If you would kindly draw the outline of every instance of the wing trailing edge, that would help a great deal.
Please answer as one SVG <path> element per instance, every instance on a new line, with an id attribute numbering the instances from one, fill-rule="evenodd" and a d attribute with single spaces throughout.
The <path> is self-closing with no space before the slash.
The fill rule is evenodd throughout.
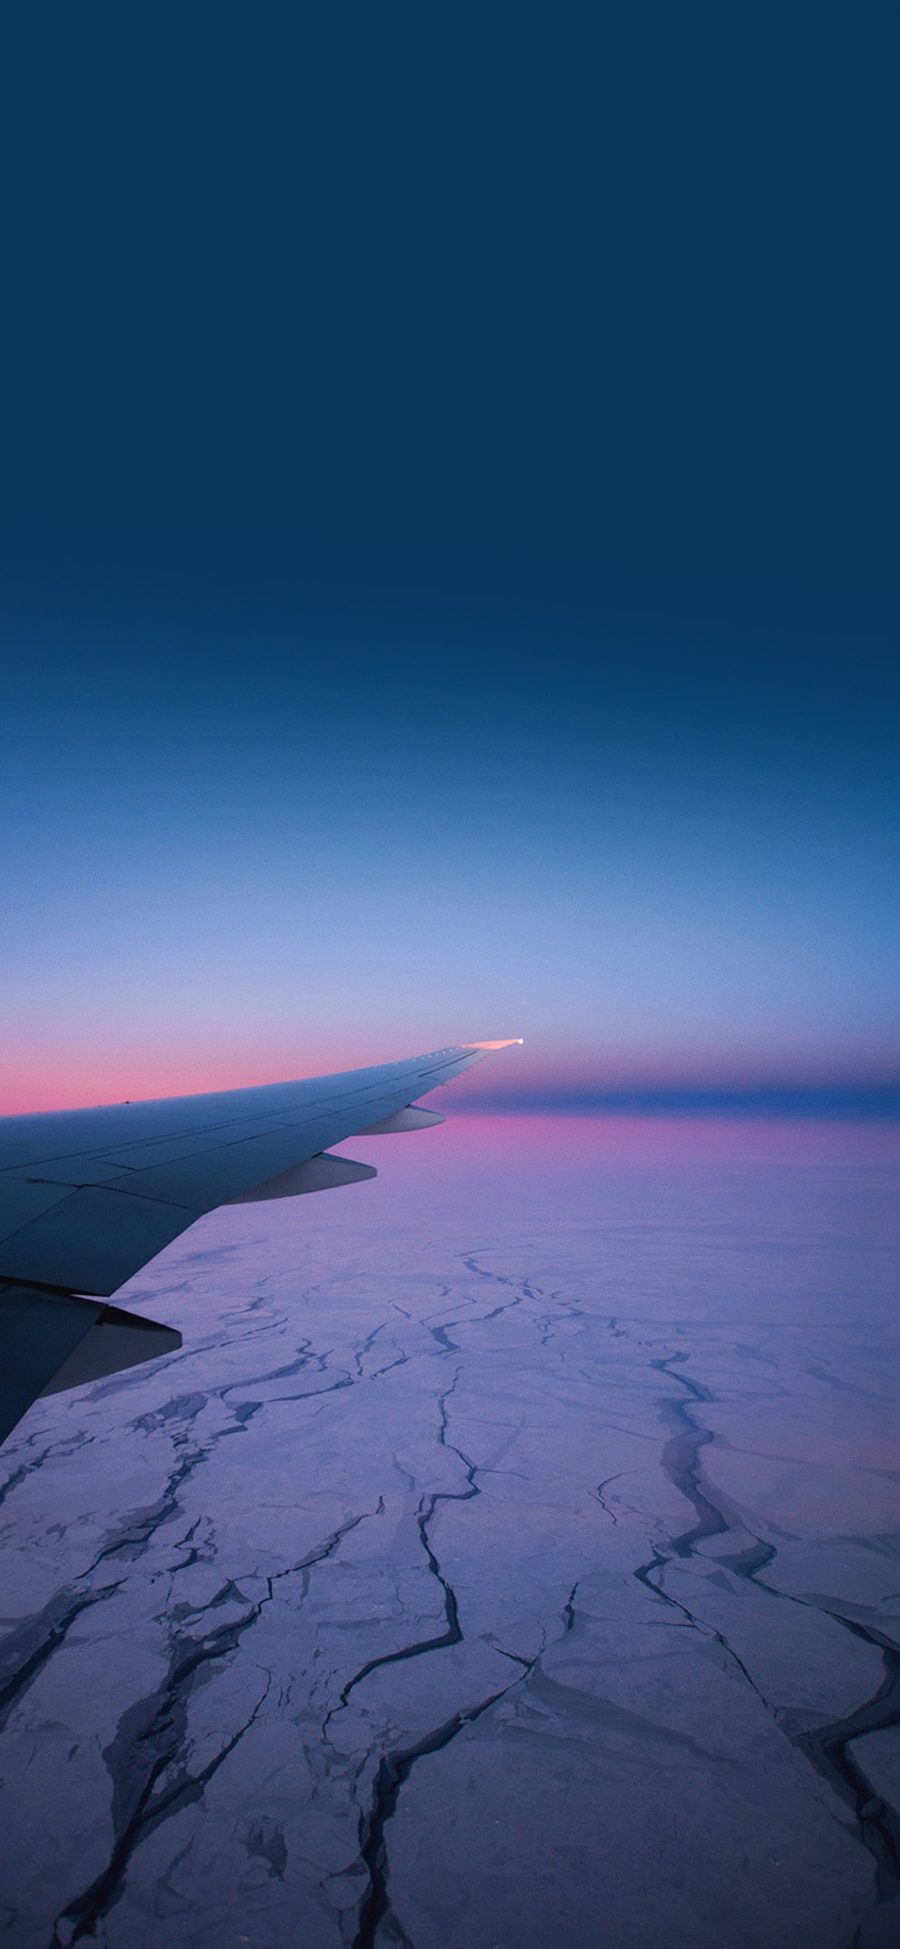
<path id="1" fill-rule="evenodd" d="M 0 1440 L 38 1396 L 117 1372 L 181 1345 L 177 1331 L 107 1305 L 111 1295 L 199 1217 L 225 1204 L 269 1201 L 374 1178 L 375 1167 L 332 1155 L 329 1147 L 351 1138 L 420 1130 L 444 1121 L 440 1113 L 420 1108 L 415 1101 L 513 1041 L 452 1045 L 405 1061 L 330 1076 L 242 1090 L 0 1120 Z"/>

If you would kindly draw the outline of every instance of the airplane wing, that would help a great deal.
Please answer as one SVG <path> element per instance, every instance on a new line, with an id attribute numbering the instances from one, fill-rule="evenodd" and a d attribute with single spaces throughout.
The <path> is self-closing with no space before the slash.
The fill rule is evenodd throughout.
<path id="1" fill-rule="evenodd" d="M 106 1304 L 110 1295 L 201 1215 L 225 1204 L 293 1196 L 376 1176 L 373 1167 L 329 1155 L 329 1146 L 350 1138 L 418 1129 L 444 1120 L 439 1114 L 414 1107 L 416 1098 L 449 1081 L 505 1042 L 453 1046 L 400 1062 L 320 1078 L 225 1092 L 0 1119 L 0 1441 L 38 1397 L 142 1362 L 181 1345 L 177 1331 Z"/>

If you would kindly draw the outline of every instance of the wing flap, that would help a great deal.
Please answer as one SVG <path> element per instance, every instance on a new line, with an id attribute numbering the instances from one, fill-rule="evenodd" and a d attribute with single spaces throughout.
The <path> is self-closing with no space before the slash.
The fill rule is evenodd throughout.
<path id="1" fill-rule="evenodd" d="M 74 1298 L 71 1294 L 47 1292 L 25 1284 L 0 1281 L 0 1346 L 3 1355 L 0 1365 L 0 1440 L 4 1439 L 89 1332 L 104 1309 L 102 1301 L 93 1302 Z"/>
<path id="2" fill-rule="evenodd" d="M 104 1306 L 96 1319 L 42 1391 L 43 1397 L 110 1376 L 177 1350 L 183 1345 L 182 1336 L 177 1330 L 114 1306 Z"/>
<path id="3" fill-rule="evenodd" d="M 0 1281 L 0 1442 L 6 1437 L 35 1399 L 115 1373 L 177 1349 L 183 1343 L 178 1331 L 93 1299 L 16 1282 Z"/>
<path id="4" fill-rule="evenodd" d="M 300 1164 L 242 1193 L 229 1201 L 233 1204 L 269 1201 L 285 1197 L 291 1197 L 339 1187 L 377 1177 L 375 1167 L 327 1153 L 321 1153 Z"/>
<path id="5" fill-rule="evenodd" d="M 365 1127 L 359 1134 L 367 1137 L 375 1135 L 405 1133 L 432 1127 L 446 1121 L 441 1113 L 425 1110 L 417 1106 L 408 1106 Z"/>

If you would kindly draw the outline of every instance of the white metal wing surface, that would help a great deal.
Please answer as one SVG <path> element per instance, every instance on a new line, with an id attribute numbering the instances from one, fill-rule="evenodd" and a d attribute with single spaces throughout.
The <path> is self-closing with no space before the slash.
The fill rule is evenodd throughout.
<path id="1" fill-rule="evenodd" d="M 442 1117 L 414 1107 L 415 1099 L 458 1075 L 503 1043 L 456 1045 L 396 1063 L 321 1078 L 210 1094 L 0 1119 L 0 1441 L 38 1396 L 130 1366 L 180 1345 L 178 1332 L 107 1305 L 108 1296 L 202 1215 L 226 1203 L 297 1195 L 376 1175 L 372 1167 L 329 1155 L 329 1147 L 349 1137 L 423 1128 Z"/>

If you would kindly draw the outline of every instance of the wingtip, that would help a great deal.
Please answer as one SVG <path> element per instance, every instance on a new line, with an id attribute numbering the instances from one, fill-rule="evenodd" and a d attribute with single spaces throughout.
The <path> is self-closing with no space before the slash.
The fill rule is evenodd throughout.
<path id="1" fill-rule="evenodd" d="M 522 1046 L 524 1038 L 509 1038 L 504 1040 L 483 1041 L 467 1043 L 461 1046 L 467 1049 L 487 1052 L 501 1049 L 511 1046 Z"/>

